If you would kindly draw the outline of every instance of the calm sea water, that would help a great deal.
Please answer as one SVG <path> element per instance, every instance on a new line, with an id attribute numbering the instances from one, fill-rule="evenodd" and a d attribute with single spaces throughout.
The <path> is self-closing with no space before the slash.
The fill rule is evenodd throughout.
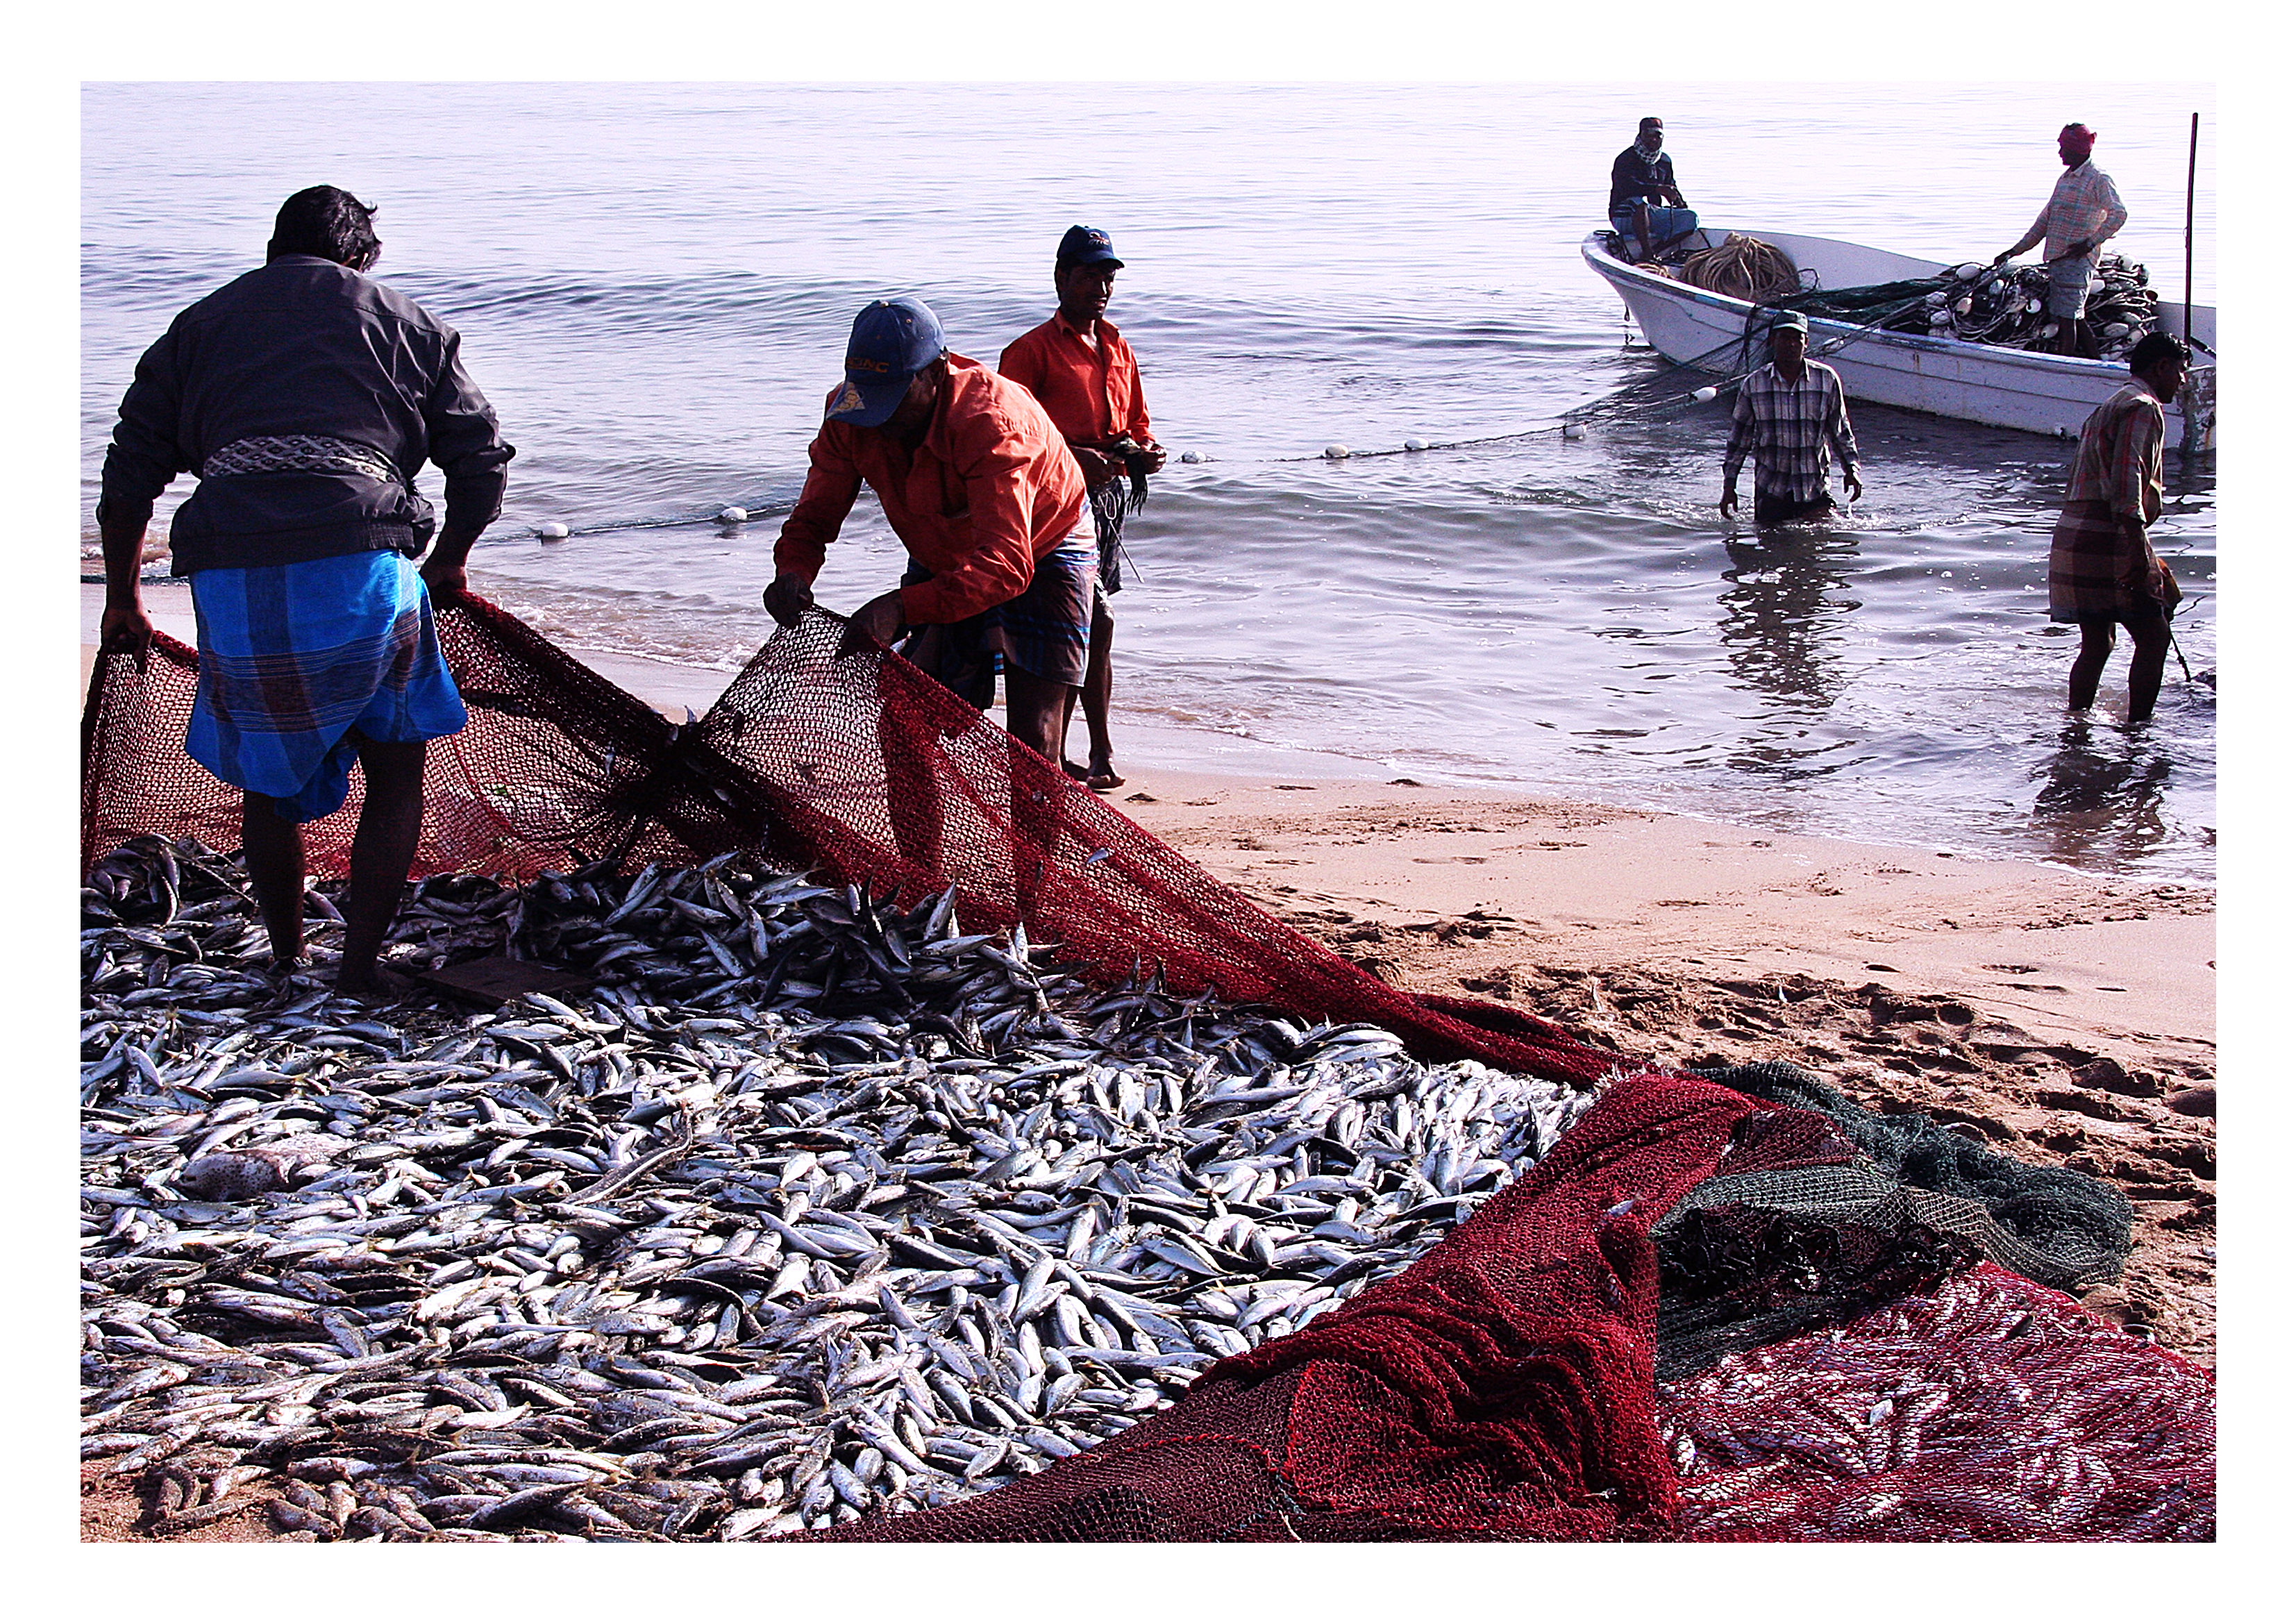
<path id="1" fill-rule="evenodd" d="M 2181 297 L 2185 139 L 2191 111 L 2204 113 L 2194 297 L 2214 300 L 2213 102 L 2206 86 L 1376 86 L 93 85 L 84 94 L 83 435 L 91 547 L 95 473 L 134 358 L 180 307 L 259 261 L 273 210 L 288 192 L 324 179 L 380 202 L 384 276 L 463 331 L 466 362 L 521 449 L 504 518 L 472 556 L 476 586 L 570 644 L 735 668 L 765 636 L 774 519 L 732 529 L 700 521 L 730 503 L 770 511 L 792 498 L 852 313 L 870 297 L 913 291 L 935 306 L 957 350 L 986 361 L 1049 311 L 1053 245 L 1078 220 L 1108 228 L 1127 261 L 1110 314 L 1137 348 L 1160 439 L 1211 460 L 1170 466 L 1127 536 L 1136 573 L 1119 599 L 1119 704 L 1193 728 L 1342 754 L 1424 780 L 1521 785 L 1787 830 L 2062 862 L 2097 872 L 2213 882 L 2213 697 L 2176 671 L 2151 729 L 2068 725 L 2061 703 L 2071 642 L 2046 623 L 2045 555 L 2071 447 L 2049 439 L 1858 406 L 1867 497 L 1848 521 L 1788 542 L 1733 536 L 1714 513 L 1726 407 L 1685 409 L 1452 450 L 1332 463 L 1316 453 L 1507 434 L 1664 371 L 1577 254 L 1640 114 L 1662 113 L 1683 189 L 1710 225 L 1825 234 L 1948 259 L 1989 258 L 2023 232 L 2055 176 L 2054 130 L 2083 119 L 2132 213 L 2119 246 Z M 2154 537 L 2188 591 L 2177 640 L 2196 671 L 2215 666 L 2214 468 L 2170 455 L 2170 506 Z M 891 583 L 900 548 L 865 496 L 818 590 L 848 609 Z M 556 545 L 532 536 L 548 520 L 577 532 Z"/>

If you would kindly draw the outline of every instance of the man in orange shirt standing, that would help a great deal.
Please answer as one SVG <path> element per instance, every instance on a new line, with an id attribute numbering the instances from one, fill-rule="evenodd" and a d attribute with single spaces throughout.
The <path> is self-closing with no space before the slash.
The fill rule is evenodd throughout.
<path id="1" fill-rule="evenodd" d="M 1054 422 L 1027 390 L 946 347 L 939 321 L 922 301 L 904 298 L 872 302 L 854 321 L 843 381 L 830 396 L 822 428 L 809 447 L 810 472 L 775 545 L 776 578 L 765 593 L 765 607 L 785 627 L 813 604 L 811 585 L 864 482 L 872 488 L 912 561 L 900 586 L 866 603 L 852 616 L 845 647 L 890 646 L 908 636 L 905 655 L 980 709 L 988 708 L 1000 660 L 1006 682 L 1006 728 L 1014 738 L 1057 764 L 1069 708 L 1084 675 L 1096 562 L 1084 527 L 1085 481 Z"/>
<path id="2" fill-rule="evenodd" d="M 1117 788 L 1126 781 L 1114 771 L 1109 728 L 1113 618 L 1108 597 L 1122 586 L 1118 545 L 1128 501 L 1120 476 L 1131 476 L 1131 508 L 1144 501 L 1145 476 L 1163 468 L 1167 455 L 1152 438 L 1133 351 L 1116 328 L 1103 318 L 1121 266 L 1105 232 L 1078 225 L 1069 229 L 1057 250 L 1054 283 L 1060 303 L 1055 316 L 1009 344 L 1000 357 L 999 373 L 1033 393 L 1059 428 L 1083 473 L 1094 516 L 1099 554 L 1099 586 L 1092 605 L 1089 661 L 1081 689 L 1090 744 L 1088 767 L 1069 770 L 1095 790 Z"/>

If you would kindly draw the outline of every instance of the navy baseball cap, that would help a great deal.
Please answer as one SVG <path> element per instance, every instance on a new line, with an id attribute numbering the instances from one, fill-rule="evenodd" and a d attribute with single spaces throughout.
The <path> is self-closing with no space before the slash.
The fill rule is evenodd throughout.
<path id="1" fill-rule="evenodd" d="M 826 418 L 865 427 L 880 426 L 898 409 L 914 376 L 946 352 L 945 336 L 936 315 L 920 300 L 906 297 L 873 301 L 857 315 L 852 326 L 845 367 L 845 383 L 830 402 Z"/>
<path id="2" fill-rule="evenodd" d="M 1070 227 L 1062 240 L 1056 256 L 1056 269 L 1078 266 L 1104 264 L 1119 270 L 1125 263 L 1115 256 L 1109 234 L 1098 229 L 1079 225 Z"/>

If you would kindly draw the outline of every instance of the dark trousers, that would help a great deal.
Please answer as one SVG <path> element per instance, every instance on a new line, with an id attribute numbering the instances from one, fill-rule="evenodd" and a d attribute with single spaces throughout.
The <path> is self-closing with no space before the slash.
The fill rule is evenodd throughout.
<path id="1" fill-rule="evenodd" d="M 1761 494 L 1757 492 L 1753 516 L 1756 526 L 1767 527 L 1821 518 L 1835 510 L 1835 503 L 1829 493 L 1822 493 L 1810 502 L 1799 502 Z"/>

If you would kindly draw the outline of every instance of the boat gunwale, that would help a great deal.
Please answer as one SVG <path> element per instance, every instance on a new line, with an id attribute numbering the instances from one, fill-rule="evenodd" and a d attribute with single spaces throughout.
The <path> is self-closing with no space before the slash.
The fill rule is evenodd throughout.
<path id="1" fill-rule="evenodd" d="M 1888 349 L 1936 355 L 1955 355 L 2070 379 L 2103 374 L 2116 378 L 2127 375 L 2126 363 L 2050 354 L 1961 339 L 1947 339 L 1866 327 L 1838 318 L 1809 315 L 1814 352 L 1819 333 L 1858 334 Z M 1610 233 L 1597 227 L 1580 242 L 1581 254 L 1590 267 L 1624 294 L 1621 278 L 1632 278 L 1624 284 L 1735 316 L 1742 327 L 1752 311 L 1771 307 L 1699 288 L 1616 259 L 1601 242 Z M 1867 245 L 1839 242 L 1844 248 L 1863 249 Z M 2212 369 L 2212 360 L 2195 370 Z"/>

